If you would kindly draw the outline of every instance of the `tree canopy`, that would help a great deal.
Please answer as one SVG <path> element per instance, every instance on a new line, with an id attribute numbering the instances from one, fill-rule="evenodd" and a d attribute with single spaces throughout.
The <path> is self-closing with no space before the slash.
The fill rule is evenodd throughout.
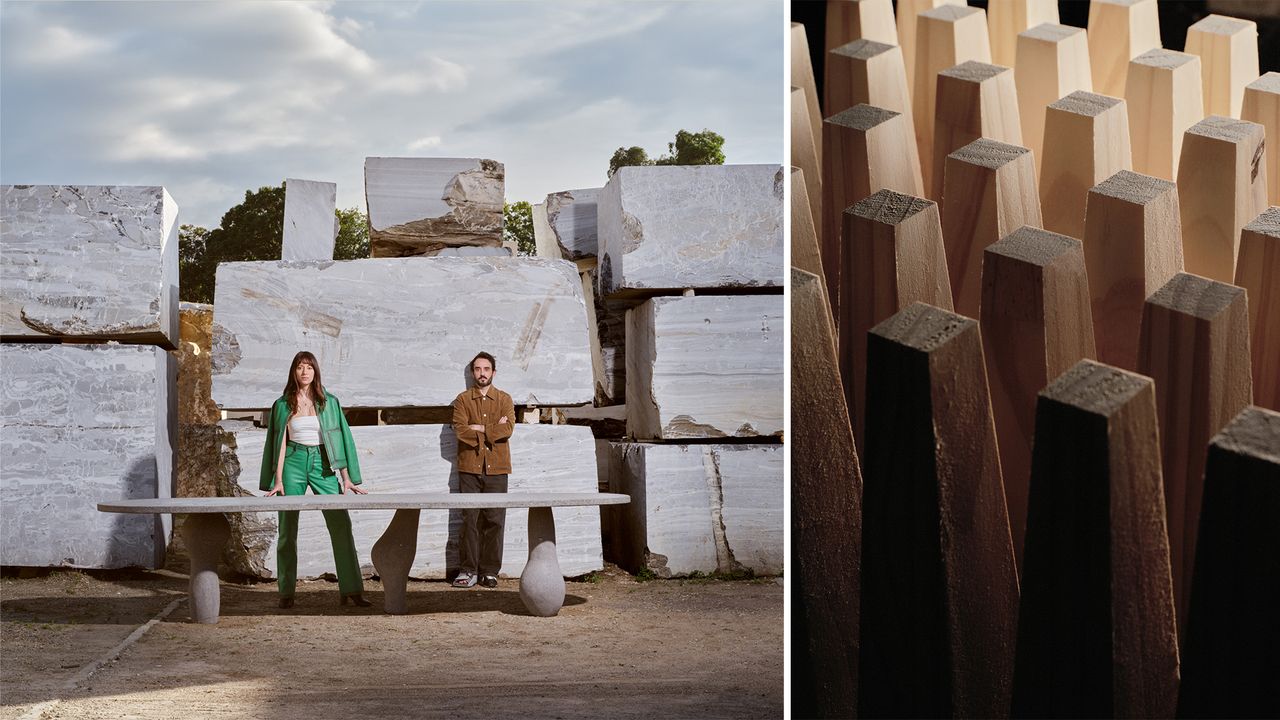
<path id="1" fill-rule="evenodd" d="M 503 240 L 516 242 L 519 255 L 534 255 L 536 249 L 532 212 L 532 205 L 526 201 L 518 201 L 513 203 L 504 203 L 504 211 Z"/>
<path id="2" fill-rule="evenodd" d="M 674 142 L 668 143 L 668 153 L 652 160 L 643 148 L 636 146 L 629 148 L 618 147 L 611 158 L 608 173 L 609 178 L 621 167 L 630 166 L 663 165 L 724 165 L 725 157 L 723 151 L 724 137 L 708 129 L 695 133 L 682 129 L 677 132 Z"/>

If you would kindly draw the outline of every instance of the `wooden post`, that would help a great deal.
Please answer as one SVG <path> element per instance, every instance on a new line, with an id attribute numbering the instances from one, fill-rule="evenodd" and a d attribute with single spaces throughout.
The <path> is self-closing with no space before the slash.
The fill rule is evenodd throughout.
<path id="1" fill-rule="evenodd" d="M 1210 443 L 1187 638 L 1183 641 L 1183 674 L 1177 717 L 1280 717 L 1280 693 L 1276 693 L 1276 679 L 1280 674 L 1280 658 L 1276 652 L 1276 598 L 1280 596 L 1280 533 L 1276 532 L 1276 518 L 1280 513 L 1280 413 L 1250 406 L 1244 410 Z"/>
<path id="2" fill-rule="evenodd" d="M 1190 26 L 1187 31 L 1185 51 L 1201 57 L 1203 70 L 1204 115 L 1219 115 L 1240 119 L 1245 87 L 1259 76 L 1258 41 L 1256 22 L 1212 14 Z"/>
<path id="3" fill-rule="evenodd" d="M 1032 151 L 1038 173 L 1042 157 L 1046 109 L 1049 104 L 1077 90 L 1092 91 L 1092 82 L 1088 51 L 1087 35 L 1084 29 L 1063 25 L 1046 23 L 1020 33 L 1018 38 L 1015 74 L 1023 139 L 1023 144 Z"/>
<path id="4" fill-rule="evenodd" d="M 800 88 L 804 91 L 810 125 L 819 161 L 823 158 L 821 122 L 824 116 L 819 108 L 819 97 L 813 72 L 811 58 L 804 26 L 799 23 L 791 22 L 790 84 Z"/>
<path id="5" fill-rule="evenodd" d="M 917 302 L 875 327 L 868 336 L 867 450 L 864 465 L 863 559 L 859 714 L 863 717 L 1008 717 L 1018 590 L 977 321 Z"/>
<path id="6" fill-rule="evenodd" d="M 913 112 L 916 140 L 919 156 L 926 161 L 923 173 L 926 188 L 932 188 L 932 167 L 928 162 L 933 156 L 933 144 L 937 78 L 939 72 L 969 60 L 990 63 L 990 51 L 984 12 L 979 8 L 965 6 L 945 5 L 919 14 L 913 97 Z"/>
<path id="7" fill-rule="evenodd" d="M 1272 205 L 1280 205 L 1280 148 L 1276 148 L 1280 143 L 1280 73 L 1268 72 L 1246 86 L 1241 117 L 1245 120 L 1264 125 L 1267 142 L 1265 151 L 1268 180 L 1268 203 Z"/>
<path id="8" fill-rule="evenodd" d="M 829 0 L 826 5 L 825 40 L 824 52 L 828 53 L 836 48 L 858 39 L 867 39 L 892 45 L 898 45 L 898 36 L 891 0 Z"/>
<path id="9" fill-rule="evenodd" d="M 1013 72 L 1010 68 L 972 61 L 968 61 L 938 73 L 935 113 L 931 196 L 941 202 L 943 194 L 945 162 L 947 155 L 981 137 L 1017 145 L 1021 145 L 1021 130 Z"/>
<path id="10" fill-rule="evenodd" d="M 862 479 L 837 370 L 834 330 L 819 276 L 792 269 L 792 370 L 793 456 L 791 478 L 793 556 L 796 560 L 795 599 L 803 615 L 805 634 L 793 640 L 793 649 L 799 647 L 814 659 L 810 665 L 817 692 L 815 714 L 820 717 L 855 717 L 857 708 L 860 576 L 862 513 Z"/>
<path id="11" fill-rule="evenodd" d="M 1245 226 L 1242 232 L 1239 256 L 1234 284 L 1246 290 L 1248 300 L 1253 391 L 1253 404 L 1274 410 L 1280 410 L 1280 207 L 1271 207 Z"/>
<path id="12" fill-rule="evenodd" d="M 828 53 L 825 75 L 827 79 L 824 102 L 829 114 L 833 115 L 858 104 L 868 104 L 902 113 L 911 118 L 911 101 L 907 86 L 902 54 L 900 47 L 863 39 L 841 46 Z"/>
<path id="13" fill-rule="evenodd" d="M 1162 47 L 1157 4 L 1156 0 L 1091 0 L 1090 5 L 1087 32 L 1094 92 L 1115 97 L 1124 97 L 1129 61 L 1145 52 Z"/>
<path id="14" fill-rule="evenodd" d="M 989 36 L 991 44 L 992 63 L 1011 68 L 1015 66 L 1017 35 L 1023 31 L 1043 23 L 1057 24 L 1060 19 L 1056 0 L 989 0 L 987 9 Z"/>
<path id="15" fill-rule="evenodd" d="M 1162 49 L 1154 49 L 1140 55 L 1129 63 L 1125 97 L 1128 103 L 1134 171 L 1167 180 L 1174 180 L 1177 175 L 1185 131 L 1204 118 L 1201 79 L 1201 65 L 1198 56 Z"/>
<path id="16" fill-rule="evenodd" d="M 1031 154 L 1026 148 L 984 139 L 975 141 L 948 156 L 945 167 L 944 198 L 942 220 L 954 307 L 958 313 L 976 318 L 980 315 L 982 252 L 986 247 L 1024 225 L 1040 227 L 1042 223 Z"/>
<path id="17" fill-rule="evenodd" d="M 1144 301 L 1183 270 L 1182 237 L 1177 190 L 1173 182 L 1122 170 L 1089 191 L 1083 247 L 1091 295 L 1092 314 L 1099 361 L 1128 370 L 1137 370 L 1139 339 Z"/>
<path id="18" fill-rule="evenodd" d="M 802 89 L 792 86 L 791 95 L 791 153 L 792 163 L 804 171 L 805 188 L 809 204 L 809 211 L 814 222 L 820 222 L 822 193 L 821 186 L 821 166 L 817 151 L 817 138 L 812 136 L 807 103 Z"/>
<path id="19" fill-rule="evenodd" d="M 857 446 L 865 451 L 865 393 L 867 332 L 874 326 L 914 302 L 922 302 L 951 310 L 952 300 L 938 207 L 933 201 L 882 189 L 845 211 L 844 218 L 844 264 L 841 275 L 850 281 L 842 285 L 841 313 L 838 323 L 840 343 L 840 365 Z"/>
<path id="20" fill-rule="evenodd" d="M 946 5 L 963 6 L 967 4 L 965 0 L 898 0 L 896 16 L 898 35 L 898 44 L 902 49 L 909 89 L 914 92 L 915 65 L 917 38 L 918 17 L 920 13 Z"/>
<path id="21" fill-rule="evenodd" d="M 839 317 L 841 250 L 842 215 L 845 209 L 882 188 L 887 188 L 915 196 L 923 196 L 919 164 L 911 138 L 911 128 L 905 115 L 865 104 L 856 106 L 827 119 L 824 124 L 825 144 L 829 154 L 824 163 L 823 196 L 822 256 L 827 284 L 833 306 L 833 316 Z"/>
<path id="22" fill-rule="evenodd" d="M 794 267 L 821 276 L 823 275 L 819 242 L 814 227 L 813 219 L 810 215 L 803 172 L 800 168 L 792 167 L 790 178 L 792 192 L 791 209 L 791 255 L 790 264 Z M 825 292 L 825 280 L 823 286 Z"/>
<path id="23" fill-rule="evenodd" d="M 1162 487 L 1154 387 L 1150 378 L 1086 360 L 1065 372 L 1039 394 L 1035 420 L 1036 429 L 1013 693 L 1014 717 L 1173 717 L 1178 687 L 1179 667 Z"/>
<path id="24" fill-rule="evenodd" d="M 1195 125 L 1184 134 L 1183 158 L 1177 178 L 1184 243 L 1186 271 L 1228 283 L 1234 281 L 1240 233 L 1243 226 L 1266 209 L 1266 168 L 1263 162 L 1264 128 L 1255 123 L 1212 115 Z"/>
<path id="25" fill-rule="evenodd" d="M 1155 380 L 1174 594 L 1179 617 L 1179 637 L 1184 632 L 1200 511 L 1207 446 L 1211 438 L 1251 401 L 1248 316 L 1244 289 L 1187 273 L 1180 273 L 1145 302 L 1141 333 L 1138 372 Z"/>
<path id="26" fill-rule="evenodd" d="M 1045 147 L 1039 186 L 1044 225 L 1046 229 L 1076 238 L 1084 237 L 1086 200 L 1090 189 L 1120 171 L 1132 169 L 1127 108 L 1124 100 L 1082 91 L 1077 91 L 1049 105 L 1046 111 L 1045 134 L 1054 139 Z"/>
<path id="27" fill-rule="evenodd" d="M 1081 360 L 1096 357 L 1084 258 L 1080 240 L 1025 225 L 987 248 L 983 255 L 982 282 L 982 334 L 1014 552 L 1021 568 L 1037 395 L 1048 383 Z"/>

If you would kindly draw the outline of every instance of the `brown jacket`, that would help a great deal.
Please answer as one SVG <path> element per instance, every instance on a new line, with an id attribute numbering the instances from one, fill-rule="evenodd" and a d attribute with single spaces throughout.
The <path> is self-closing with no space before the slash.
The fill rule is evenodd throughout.
<path id="1" fill-rule="evenodd" d="M 487 396 L 474 387 L 460 393 L 453 402 L 453 428 L 458 440 L 458 472 L 493 475 L 511 473 L 511 463 L 508 439 L 512 435 L 515 417 L 513 402 L 509 394 L 490 386 Z M 484 434 L 470 428 L 472 424 L 485 425 Z M 504 416 L 508 419 L 506 423 L 497 422 Z"/>

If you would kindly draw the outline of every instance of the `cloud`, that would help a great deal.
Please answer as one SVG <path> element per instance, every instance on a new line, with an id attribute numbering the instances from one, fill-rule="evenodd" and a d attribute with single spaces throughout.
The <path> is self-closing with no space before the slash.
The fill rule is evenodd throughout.
<path id="1" fill-rule="evenodd" d="M 19 52 L 19 62 L 35 65 L 57 66 L 86 61 L 93 56 L 103 54 L 113 49 L 114 43 L 87 33 L 82 33 L 64 26 L 54 25 L 41 29 L 32 36 L 29 42 L 24 42 Z"/>
<path id="2" fill-rule="evenodd" d="M 431 149 L 440 146 L 442 141 L 441 136 L 427 136 L 414 141 L 407 145 L 408 151 L 418 151 Z"/>

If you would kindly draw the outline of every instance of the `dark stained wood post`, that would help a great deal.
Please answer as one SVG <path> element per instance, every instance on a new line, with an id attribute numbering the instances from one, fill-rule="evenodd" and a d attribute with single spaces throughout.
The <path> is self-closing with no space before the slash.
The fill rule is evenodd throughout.
<path id="1" fill-rule="evenodd" d="M 1280 207 L 1271 207 L 1244 227 L 1241 234 L 1239 258 L 1234 285 L 1246 289 L 1249 309 L 1250 339 L 1254 401 L 1258 406 L 1280 411 Z M 1272 182 L 1280 185 L 1280 176 Z"/>

